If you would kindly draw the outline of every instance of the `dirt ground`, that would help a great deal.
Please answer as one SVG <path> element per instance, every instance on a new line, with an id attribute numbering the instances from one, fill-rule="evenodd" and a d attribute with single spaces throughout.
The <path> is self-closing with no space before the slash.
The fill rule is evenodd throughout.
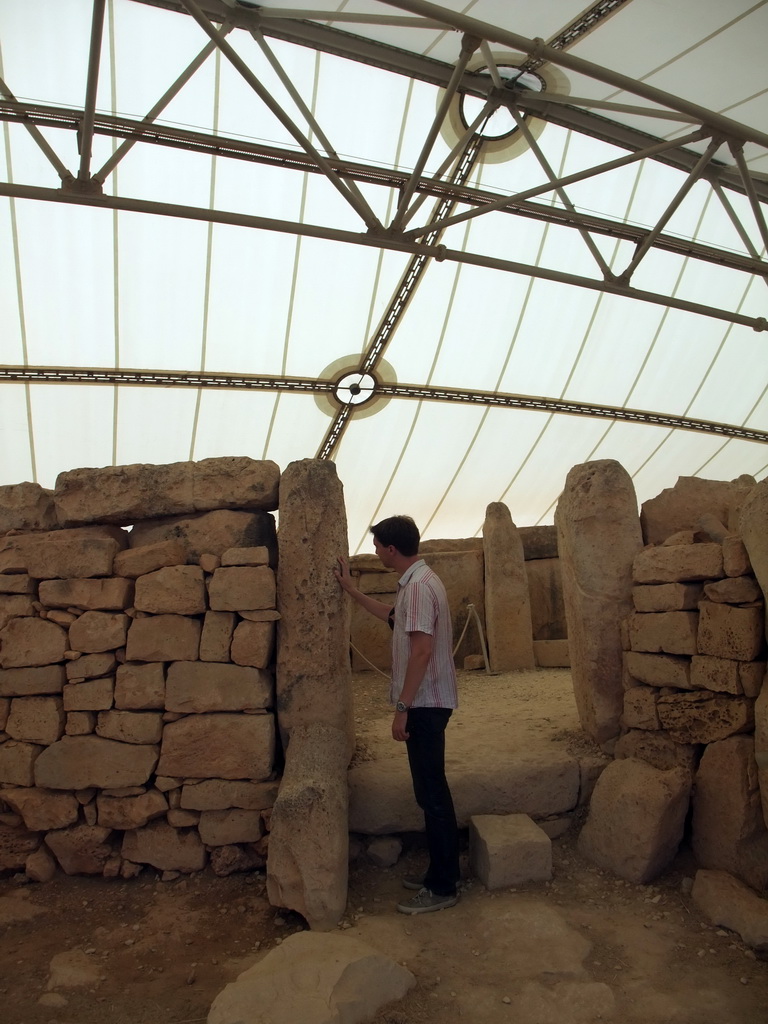
<path id="1" fill-rule="evenodd" d="M 638 886 L 613 878 L 582 859 L 575 848 L 578 823 L 553 843 L 554 880 L 490 893 L 478 882 L 467 878 L 459 905 L 449 911 L 412 918 L 395 913 L 394 904 L 404 895 L 399 876 L 419 869 L 425 860 L 421 836 L 403 836 L 403 856 L 392 869 L 375 868 L 363 855 L 350 866 L 349 905 L 340 927 L 408 965 L 417 983 L 403 1001 L 380 1010 L 374 1024 L 450 1024 L 463 1020 L 491 1024 L 764 1024 L 768 1021 L 768 967 L 731 932 L 710 926 L 693 906 L 686 890 L 696 868 L 684 847 L 668 872 L 650 886 Z M 257 872 L 218 878 L 208 871 L 163 883 L 150 868 L 132 881 L 60 876 L 46 885 L 26 884 L 19 876 L 0 879 L 0 1020 L 14 1024 L 203 1024 L 213 999 L 225 985 L 305 924 L 298 915 L 268 905 L 263 874 Z M 579 732 L 567 670 L 552 670 L 489 677 L 482 673 L 461 674 L 462 707 L 449 727 L 449 748 L 482 727 L 485 757 L 493 758 L 500 743 L 556 744 L 578 753 L 590 748 Z M 389 716 L 383 679 L 369 672 L 354 678 L 360 759 L 405 755 L 388 737 Z"/>

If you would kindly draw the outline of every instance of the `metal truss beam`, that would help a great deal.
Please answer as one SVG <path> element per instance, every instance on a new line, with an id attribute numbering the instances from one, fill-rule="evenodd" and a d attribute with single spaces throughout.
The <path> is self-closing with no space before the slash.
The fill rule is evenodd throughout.
<path id="1" fill-rule="evenodd" d="M 195 371 L 152 371 L 137 369 L 92 368 L 0 365 L 0 383 L 39 384 L 79 384 L 113 386 L 210 389 L 318 394 L 334 394 L 335 382 L 314 378 L 271 375 L 244 375 Z M 737 425 L 649 411 L 576 402 L 555 398 L 401 383 L 395 384 L 380 383 L 375 390 L 376 395 L 406 399 L 469 404 L 491 407 L 522 409 L 660 426 L 768 444 L 768 432 Z"/>

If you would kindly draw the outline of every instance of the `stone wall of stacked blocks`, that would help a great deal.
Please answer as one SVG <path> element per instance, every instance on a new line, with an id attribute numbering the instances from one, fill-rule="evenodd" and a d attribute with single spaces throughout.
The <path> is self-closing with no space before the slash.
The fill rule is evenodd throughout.
<path id="1" fill-rule="evenodd" d="M 161 467 L 129 467 L 62 474 L 53 493 L 31 484 L 0 488 L 0 796 L 0 870 L 25 870 L 32 878 L 49 878 L 59 864 L 66 872 L 130 877 L 147 864 L 166 872 L 201 870 L 209 862 L 217 873 L 265 865 L 270 813 L 277 792 L 274 663 L 276 619 L 276 531 L 271 509 L 276 508 L 279 472 L 275 464 L 242 459 L 220 459 Z"/>

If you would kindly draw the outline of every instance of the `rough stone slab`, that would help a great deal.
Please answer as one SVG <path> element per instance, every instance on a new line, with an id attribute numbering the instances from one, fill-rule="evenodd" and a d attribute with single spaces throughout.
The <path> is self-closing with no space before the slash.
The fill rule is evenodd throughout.
<path id="1" fill-rule="evenodd" d="M 268 667 L 272 660 L 274 649 L 275 627 L 273 622 L 261 622 L 243 621 L 238 624 L 234 631 L 231 646 L 231 661 L 240 666 L 251 666 L 261 670 Z"/>
<path id="2" fill-rule="evenodd" d="M 27 857 L 39 847 L 41 839 L 39 833 L 16 827 L 0 824 L 0 871 L 23 871 Z"/>
<path id="3" fill-rule="evenodd" d="M 37 581 L 25 574 L 6 574 L 0 573 L 0 594 L 11 594 L 34 595 L 37 587 Z"/>
<path id="4" fill-rule="evenodd" d="M 640 584 L 662 584 L 674 582 L 691 582 L 716 579 L 723 577 L 722 548 L 719 543 L 702 543 L 690 545 L 667 545 L 659 547 L 646 547 L 637 554 L 633 564 L 633 579 Z"/>
<path id="5" fill-rule="evenodd" d="M 221 566 L 250 566 L 269 565 L 269 550 L 264 544 L 263 546 L 231 548 L 223 552 L 221 556 Z"/>
<path id="6" fill-rule="evenodd" d="M 253 845 L 247 846 L 230 845 L 211 848 L 210 853 L 210 867 L 214 874 L 220 877 L 227 876 L 235 872 L 251 871 L 263 868 L 266 862 L 265 858 Z"/>
<path id="7" fill-rule="evenodd" d="M 676 742 L 687 744 L 711 743 L 735 734 L 750 731 L 754 725 L 754 704 L 750 699 L 707 691 L 698 691 L 689 693 L 669 694 L 658 698 L 657 707 L 661 725 Z"/>
<path id="8" fill-rule="evenodd" d="M 112 706 L 114 697 L 114 681 L 112 677 L 105 677 L 66 685 L 63 690 L 63 702 L 64 710 L 68 712 L 109 710 Z"/>
<path id="9" fill-rule="evenodd" d="M 626 669 L 631 678 L 646 685 L 660 687 L 674 687 L 680 689 L 691 689 L 690 670 L 691 659 L 684 657 L 678 657 L 673 655 L 627 651 L 624 656 Z"/>
<path id="10" fill-rule="evenodd" d="M 112 651 L 84 655 L 74 660 L 67 661 L 65 668 L 67 680 L 71 681 L 95 678 L 113 674 L 117 667 L 117 659 Z"/>
<path id="11" fill-rule="evenodd" d="M 557 532 L 555 525 L 520 527 L 520 533 L 526 561 L 535 560 L 555 559 L 558 557 Z"/>
<path id="12" fill-rule="evenodd" d="M 25 482 L 0 486 L 0 535 L 12 530 L 27 531 L 49 531 L 57 528 L 58 524 L 52 491 L 32 482 Z"/>
<path id="13" fill-rule="evenodd" d="M 533 645 L 535 661 L 538 667 L 570 667 L 570 657 L 567 639 L 557 639 L 555 640 L 534 640 Z"/>
<path id="14" fill-rule="evenodd" d="M 197 829 L 203 842 L 206 846 L 223 846 L 241 843 L 254 843 L 259 841 L 264 833 L 263 823 L 259 811 L 240 809 L 202 811 Z"/>
<path id="15" fill-rule="evenodd" d="M 87 653 L 98 653 L 115 650 L 125 646 L 130 618 L 122 612 L 86 611 L 69 627 L 69 645 L 72 650 Z"/>
<path id="16" fill-rule="evenodd" d="M 640 585 L 633 587 L 632 594 L 635 610 L 639 612 L 657 612 L 683 610 L 695 610 L 702 595 L 702 584 L 673 582 L 659 585 Z"/>
<path id="17" fill-rule="evenodd" d="M 128 546 L 128 535 L 121 529 L 109 526 L 95 526 L 79 529 L 11 536 L 0 539 L 0 572 L 26 573 L 36 579 L 44 580 L 57 578 L 70 579 L 111 575 L 113 562 L 117 552 Z"/>
<path id="18" fill-rule="evenodd" d="M 34 764 L 41 751 L 46 748 L 39 745 L 14 741 L 8 741 L 0 745 L 0 782 L 15 786 L 27 787 L 35 785 L 34 772 Z"/>
<path id="19" fill-rule="evenodd" d="M 75 825 L 67 828 L 48 832 L 45 838 L 45 842 L 66 874 L 70 875 L 89 874 L 102 874 L 107 860 L 113 855 L 113 850 L 108 841 L 112 830 L 95 825 Z"/>
<path id="20" fill-rule="evenodd" d="M 622 878 L 635 883 L 646 883 L 658 876 L 675 856 L 683 834 L 691 787 L 690 775 L 680 768 L 662 772 L 641 760 L 626 759 L 615 761 L 602 772 L 592 796 L 588 818 L 578 838 L 578 849 L 585 857 Z"/>
<path id="21" fill-rule="evenodd" d="M 267 512 L 245 512 L 222 509 L 192 517 L 173 517 L 136 524 L 130 534 L 130 547 L 135 548 L 170 540 L 180 542 L 185 548 L 187 561 L 197 563 L 203 555 L 210 554 L 220 556 L 228 548 L 266 545 L 270 552 L 270 564 L 276 564 L 277 545 L 274 516 Z"/>
<path id="22" fill-rule="evenodd" d="M 262 711 L 274 704 L 274 688 L 271 674 L 260 669 L 240 665 L 197 662 L 174 662 L 168 668 L 166 683 L 165 706 L 168 711 L 184 713 L 194 713 L 232 711 Z"/>
<path id="23" fill-rule="evenodd" d="M 168 801 L 157 789 L 151 789 L 144 793 L 133 796 L 117 797 L 98 794 L 96 800 L 98 819 L 98 824 L 103 827 L 127 831 L 142 827 L 152 820 L 165 814 L 168 810 Z"/>
<path id="24" fill-rule="evenodd" d="M 674 611 L 657 613 L 633 613 L 628 617 L 629 640 L 632 651 L 681 655 L 692 655 L 698 653 L 697 646 L 698 613 L 693 611 Z"/>
<path id="25" fill-rule="evenodd" d="M 89 735 L 95 731 L 96 716 L 94 712 L 90 711 L 73 711 L 66 714 L 65 735 L 72 736 Z"/>
<path id="26" fill-rule="evenodd" d="M 149 617 L 133 619 L 128 632 L 126 650 L 127 661 L 161 662 L 172 661 L 195 661 L 198 656 L 202 624 L 198 619 L 177 615 L 158 615 Z"/>
<path id="27" fill-rule="evenodd" d="M 44 749 L 35 762 L 35 785 L 51 789 L 78 790 L 92 787 L 103 789 L 142 785 L 147 782 L 157 763 L 158 746 L 127 744 L 96 736 L 64 736 L 59 742 Z"/>
<path id="28" fill-rule="evenodd" d="M 656 730 L 661 728 L 657 707 L 658 692 L 653 687 L 645 686 L 637 686 L 624 690 L 624 711 L 622 717 L 622 725 L 628 729 L 635 729 Z"/>
<path id="29" fill-rule="evenodd" d="M 253 622 L 276 622 L 280 620 L 281 616 L 279 612 L 275 609 L 260 609 L 256 610 L 250 609 L 240 609 L 237 614 L 241 618 Z"/>
<path id="30" fill-rule="evenodd" d="M 177 565 L 162 568 L 142 576 L 135 581 L 135 606 L 138 610 L 156 614 L 170 614 L 193 615 L 205 612 L 207 607 L 206 590 L 203 571 L 199 566 L 185 565 Z"/>
<path id="31" fill-rule="evenodd" d="M 725 575 L 729 577 L 743 576 L 752 572 L 752 568 L 745 544 L 740 537 L 732 535 L 723 539 L 723 563 Z"/>
<path id="32" fill-rule="evenodd" d="M 114 695 L 114 706 L 122 710 L 152 710 L 165 708 L 165 677 L 164 666 L 160 663 L 127 662 L 117 667 Z"/>
<path id="33" fill-rule="evenodd" d="M 766 663 L 764 660 L 753 662 L 738 662 L 739 678 L 742 690 L 745 696 L 755 698 L 759 696 L 763 682 L 766 676 Z"/>
<path id="34" fill-rule="evenodd" d="M 263 781 L 271 775 L 275 750 L 275 728 L 273 715 L 240 715 L 221 713 L 192 715 L 165 725 L 157 774 L 187 778 L 215 778 Z"/>
<path id="35" fill-rule="evenodd" d="M 531 668 L 535 667 L 531 605 L 522 542 L 507 505 L 495 501 L 487 506 L 483 529 L 485 584 L 485 617 L 489 659 L 493 671 L 504 671 Z"/>
<path id="36" fill-rule="evenodd" d="M 99 712 L 95 730 L 97 735 L 126 743 L 139 744 L 157 744 L 161 741 L 163 727 L 162 714 L 155 712 L 135 712 L 123 710 L 109 710 Z"/>
<path id="37" fill-rule="evenodd" d="M 29 595 L 20 595 L 0 595 L 0 629 L 4 628 L 10 620 L 16 617 L 27 616 L 32 616 L 37 614 L 33 602 L 33 598 Z"/>
<path id="38" fill-rule="evenodd" d="M 0 669 L 0 696 L 9 697 L 40 695 L 61 693 L 66 680 L 65 667 L 61 664 L 32 667 Z"/>
<path id="39" fill-rule="evenodd" d="M 52 622 L 37 618 L 17 618 L 11 620 L 0 632 L 0 665 L 3 669 L 43 666 L 62 661 L 68 643 L 66 630 Z"/>
<path id="40" fill-rule="evenodd" d="M 2 800 L 21 816 L 27 829 L 39 831 L 46 831 L 65 827 L 76 822 L 78 817 L 79 805 L 75 796 L 70 793 L 32 787 L 33 788 L 6 789 L 2 790 Z"/>
<path id="41" fill-rule="evenodd" d="M 221 779 L 210 779 L 194 783 L 185 783 L 181 792 L 180 808 L 203 811 L 237 808 L 248 810 L 264 810 L 273 806 L 278 793 L 278 782 L 255 783 L 244 781 L 232 781 Z"/>
<path id="42" fill-rule="evenodd" d="M 187 560 L 187 550 L 184 544 L 178 540 L 164 540 L 154 543 L 128 549 L 120 552 L 116 555 L 113 566 L 113 570 L 116 576 L 131 578 L 135 578 L 168 566 L 184 565 Z"/>
<path id="43" fill-rule="evenodd" d="M 740 607 L 703 601 L 699 606 L 698 653 L 745 661 L 757 660 L 765 651 L 764 629 L 764 614 L 762 606 Z"/>
<path id="44" fill-rule="evenodd" d="M 123 839 L 121 852 L 124 859 L 139 864 L 150 864 L 157 869 L 190 873 L 201 870 L 206 866 L 206 851 L 195 829 L 188 830 L 176 829 L 163 822 L 154 821 L 142 828 L 126 832 Z"/>
<path id="45" fill-rule="evenodd" d="M 763 684 L 755 703 L 755 757 L 758 775 L 758 784 L 761 797 L 764 823 L 768 828 L 768 676 L 765 676 Z"/>
<path id="46" fill-rule="evenodd" d="M 24 870 L 28 878 L 33 881 L 43 883 L 51 881 L 55 876 L 57 869 L 56 861 L 45 846 L 40 846 L 37 850 L 30 854 L 25 861 Z"/>
<path id="47" fill-rule="evenodd" d="M 695 771 L 701 747 L 697 745 L 677 743 L 666 733 L 662 731 L 633 730 L 628 732 L 617 741 L 614 750 L 614 755 L 617 760 L 631 758 L 645 761 L 659 770 L 664 771 L 679 767 L 691 774 Z"/>
<path id="48" fill-rule="evenodd" d="M 691 686 L 695 689 L 706 689 L 718 692 L 740 695 L 744 692 L 741 682 L 739 668 L 743 663 L 730 659 L 719 658 L 708 656 L 696 655 L 691 660 Z"/>
<path id="49" fill-rule="evenodd" d="M 674 487 L 663 490 L 658 496 L 643 503 L 641 511 L 641 520 L 646 544 L 660 544 L 668 537 L 677 532 L 696 529 L 701 516 L 708 512 L 723 523 L 730 525 L 731 510 L 741 504 L 754 484 L 741 479 L 730 482 L 709 480 L 696 477 L 680 477 Z"/>
<path id="50" fill-rule="evenodd" d="M 532 627 L 534 641 L 555 641 L 565 639 L 567 635 L 567 627 L 562 588 L 562 578 L 560 564 L 558 558 L 540 558 L 526 561 L 524 565 L 530 597 Z"/>
<path id="51" fill-rule="evenodd" d="M 75 470 L 59 474 L 54 493 L 57 516 L 62 527 L 97 522 L 127 525 L 148 519 L 228 508 L 240 510 L 276 509 L 280 472 L 275 462 L 253 460 L 246 457 L 223 457 L 162 465 L 135 465 Z"/>
<path id="52" fill-rule="evenodd" d="M 5 730 L 12 739 L 40 745 L 49 745 L 60 739 L 64 732 L 65 720 L 62 698 L 54 696 L 33 696 L 14 698 L 11 703 L 10 713 L 6 725 Z"/>
<path id="53" fill-rule="evenodd" d="M 230 648 L 236 623 L 236 616 L 234 612 L 220 611 L 208 611 L 205 616 L 200 643 L 200 660 L 208 662 L 228 662 L 230 658 Z"/>
<path id="54" fill-rule="evenodd" d="M 749 492 L 742 505 L 739 520 L 739 531 L 743 540 L 753 570 L 762 591 L 765 603 L 768 607 L 768 479 L 764 479 Z M 768 622 L 766 622 L 766 635 L 768 638 Z"/>
<path id="55" fill-rule="evenodd" d="M 10 698 L 6 697 L 0 697 L 0 730 L 4 730 L 10 711 Z"/>
<path id="56" fill-rule="evenodd" d="M 103 579 L 88 578 L 84 579 L 61 579 L 41 581 L 39 587 L 39 601 L 48 608 L 61 608 L 66 609 L 73 607 L 88 610 L 121 611 L 132 606 L 134 591 L 133 583 L 126 579 L 118 578 L 107 578 Z"/>
<path id="57" fill-rule="evenodd" d="M 269 566 L 216 568 L 209 584 L 209 598 L 211 609 L 221 611 L 236 611 L 240 609 L 270 609 L 275 607 L 276 593 L 275 573 Z"/>
<path id="58" fill-rule="evenodd" d="M 372 665 L 384 672 L 388 672 L 391 666 L 392 632 L 387 623 L 371 615 L 355 602 L 351 608 L 351 642 L 357 650 L 352 650 L 352 667 L 354 671 L 368 671 Z M 396 596 L 394 592 L 376 593 L 376 599 L 393 607 Z M 360 576 L 361 591 L 365 581 L 371 577 Z"/>
<path id="59" fill-rule="evenodd" d="M 696 874 L 691 894 L 694 903 L 713 925 L 724 927 L 736 932 L 746 944 L 764 953 L 768 953 L 768 901 L 728 873 L 723 871 L 700 869 Z"/>
<path id="60" fill-rule="evenodd" d="M 761 600 L 762 593 L 754 577 L 745 575 L 726 579 L 704 585 L 704 595 L 707 600 L 718 603 L 743 604 L 753 603 Z"/>
<path id="61" fill-rule="evenodd" d="M 214 999 L 208 1018 L 208 1024 L 234 1024 L 246 1021 L 267 1020 L 272 1024 L 347 1024 L 373 1019 L 383 1005 L 402 999 L 416 983 L 414 976 L 396 961 L 348 935 L 302 932 L 289 937 L 257 964 L 242 974 Z M 305 969 L 308 963 L 312 963 L 312 971 Z"/>
<path id="62" fill-rule="evenodd" d="M 552 876 L 552 854 L 550 837 L 528 816 L 523 814 L 507 815 L 476 815 L 471 817 L 469 825 L 469 859 L 472 870 L 486 888 L 490 890 L 523 884 L 533 881 L 549 881 Z"/>

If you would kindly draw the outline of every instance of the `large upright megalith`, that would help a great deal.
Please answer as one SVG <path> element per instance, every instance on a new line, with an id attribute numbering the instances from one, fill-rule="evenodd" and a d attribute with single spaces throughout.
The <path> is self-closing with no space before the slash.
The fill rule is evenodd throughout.
<path id="1" fill-rule="evenodd" d="M 600 460 L 575 466 L 568 474 L 555 516 L 558 538 L 572 675 L 576 701 L 582 727 L 598 743 L 605 743 L 618 735 L 623 707 L 621 622 L 632 610 L 632 562 L 643 545 L 635 491 L 630 477 L 620 464 L 613 460 Z"/>
<path id="2" fill-rule="evenodd" d="M 535 667 L 530 600 L 522 540 L 507 506 L 499 501 L 488 505 L 483 526 L 484 571 L 485 581 L 485 613 L 490 665 L 493 671 L 505 671 Z"/>
<path id="3" fill-rule="evenodd" d="M 290 464 L 281 476 L 278 542 L 277 607 L 280 614 L 276 680 L 278 721 L 286 758 L 284 775 L 272 814 L 267 873 L 268 892 L 271 903 L 298 911 L 313 929 L 326 930 L 336 926 L 346 907 L 348 864 L 348 806 L 347 769 L 354 745 L 349 648 L 349 605 L 334 576 L 338 555 L 347 556 L 348 543 L 343 493 L 333 462 L 306 460 Z"/>

